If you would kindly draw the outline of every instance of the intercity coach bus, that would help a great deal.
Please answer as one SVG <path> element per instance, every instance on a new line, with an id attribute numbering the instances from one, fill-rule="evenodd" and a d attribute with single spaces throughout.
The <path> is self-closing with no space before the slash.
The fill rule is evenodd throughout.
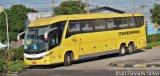
<path id="1" fill-rule="evenodd" d="M 141 49 L 145 48 L 146 44 L 146 29 L 143 14 L 77 14 L 75 15 L 63 15 L 50 18 L 48 18 L 40 19 L 34 22 L 30 23 L 26 30 L 24 46 L 24 60 L 25 64 L 30 66 L 37 65 L 48 65 L 58 63 L 64 63 L 64 65 L 68 66 L 72 64 L 72 61 L 77 60 L 84 58 L 96 56 L 100 56 L 109 54 L 118 53 L 121 55 L 131 54 L 137 51 L 137 49 Z"/>

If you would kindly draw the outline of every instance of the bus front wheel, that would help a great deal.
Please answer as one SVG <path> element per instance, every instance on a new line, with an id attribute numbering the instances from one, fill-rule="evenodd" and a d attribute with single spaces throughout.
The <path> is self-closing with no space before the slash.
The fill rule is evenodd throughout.
<path id="1" fill-rule="evenodd" d="M 66 66 L 70 66 L 72 63 L 72 58 L 71 53 L 66 53 L 64 57 L 64 65 Z"/>

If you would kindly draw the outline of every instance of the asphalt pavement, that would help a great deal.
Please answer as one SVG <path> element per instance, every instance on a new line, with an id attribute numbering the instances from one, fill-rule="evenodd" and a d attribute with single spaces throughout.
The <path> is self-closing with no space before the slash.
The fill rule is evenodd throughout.
<path id="1" fill-rule="evenodd" d="M 85 59 L 78 61 L 77 61 L 72 65 L 67 67 L 62 65 L 63 64 L 54 65 L 46 68 L 42 68 L 36 69 L 35 68 L 29 69 L 24 70 L 19 72 L 18 75 L 19 76 L 125 76 L 123 75 L 128 76 L 130 75 L 135 76 L 155 76 L 160 76 L 160 67 L 157 66 L 153 67 L 122 67 L 127 64 L 127 65 L 132 64 L 132 65 L 137 64 L 141 65 L 144 64 L 148 65 L 150 64 L 159 65 L 160 63 L 160 49 L 150 49 L 142 52 L 135 53 L 130 55 L 123 56 L 109 55 L 101 57 L 97 57 Z M 111 63 L 121 64 L 121 66 L 112 66 Z"/>

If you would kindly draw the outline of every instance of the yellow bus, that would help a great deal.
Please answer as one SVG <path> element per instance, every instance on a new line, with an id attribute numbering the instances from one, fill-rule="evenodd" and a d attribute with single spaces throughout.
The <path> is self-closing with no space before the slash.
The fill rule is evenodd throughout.
<path id="1" fill-rule="evenodd" d="M 137 49 L 141 49 L 145 48 L 146 44 L 146 32 L 145 23 L 144 19 L 143 14 L 78 14 L 74 15 L 63 15 L 50 18 L 47 18 L 41 19 L 31 23 L 27 28 L 25 37 L 24 52 L 24 61 L 26 65 L 48 65 L 58 63 L 64 63 L 65 67 L 71 65 L 74 60 L 78 60 L 84 58 L 96 56 L 100 56 L 109 54 L 118 53 L 121 55 L 131 54 L 137 51 Z"/>

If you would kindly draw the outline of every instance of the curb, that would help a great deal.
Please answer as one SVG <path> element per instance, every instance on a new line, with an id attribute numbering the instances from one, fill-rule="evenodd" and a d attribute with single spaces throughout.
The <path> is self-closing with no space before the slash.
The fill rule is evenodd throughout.
<path id="1" fill-rule="evenodd" d="M 160 48 L 160 47 L 153 47 L 151 48 L 156 49 Z"/>
<path id="2" fill-rule="evenodd" d="M 159 49 L 160 47 L 147 47 L 144 49 Z"/>
<path id="3" fill-rule="evenodd" d="M 156 67 L 160 67 L 160 64 L 122 64 L 114 63 L 110 63 L 109 66 L 116 67 L 124 67 L 129 68 L 127 67 L 138 68 L 143 68 Z"/>

